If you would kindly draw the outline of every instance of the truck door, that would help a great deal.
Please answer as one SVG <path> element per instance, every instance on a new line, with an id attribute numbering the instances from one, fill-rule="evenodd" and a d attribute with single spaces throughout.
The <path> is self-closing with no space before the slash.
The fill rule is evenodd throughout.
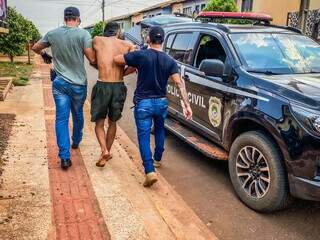
<path id="1" fill-rule="evenodd" d="M 193 124 L 197 125 L 197 130 L 208 137 L 212 138 L 218 142 L 221 142 L 224 118 L 224 111 L 225 91 L 227 88 L 227 84 L 223 82 L 222 78 L 205 76 L 202 72 L 199 71 L 199 67 L 202 61 L 206 59 L 215 59 L 220 60 L 225 63 L 228 61 L 226 53 L 218 38 L 212 34 L 200 33 L 199 38 L 195 47 L 195 51 L 192 66 L 186 66 L 184 73 L 184 79 L 188 80 L 189 100 L 192 105 L 194 113 Z"/>
<path id="2" fill-rule="evenodd" d="M 183 78 L 186 66 L 192 64 L 193 60 L 193 56 L 195 44 L 198 39 L 198 33 L 190 32 L 176 32 L 172 33 L 169 33 L 165 42 L 164 47 L 164 51 L 176 60 L 180 68 L 180 72 Z M 175 84 L 170 81 L 169 82 L 167 90 L 167 95 L 169 102 L 169 113 L 174 116 L 178 118 L 182 118 L 183 114 L 183 107 L 179 91 L 175 86 Z M 186 86 L 188 92 L 189 90 L 189 84 L 186 80 Z"/>

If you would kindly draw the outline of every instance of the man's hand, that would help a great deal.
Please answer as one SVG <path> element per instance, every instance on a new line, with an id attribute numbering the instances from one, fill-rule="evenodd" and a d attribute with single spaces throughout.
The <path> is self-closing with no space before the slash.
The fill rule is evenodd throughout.
<path id="1" fill-rule="evenodd" d="M 184 115 L 187 120 L 191 120 L 193 115 L 192 108 L 191 110 L 190 104 L 188 104 L 185 109 Z"/>
<path id="2" fill-rule="evenodd" d="M 47 64 L 51 64 L 52 62 L 52 56 L 49 55 L 45 52 L 43 52 L 40 54 L 43 59 L 43 61 Z"/>
<path id="3" fill-rule="evenodd" d="M 91 66 L 96 69 L 98 70 L 98 66 L 97 63 L 95 64 L 90 63 L 90 67 Z"/>
<path id="4" fill-rule="evenodd" d="M 130 75 L 131 74 L 137 72 L 137 69 L 133 67 L 128 66 L 128 68 L 127 66 L 124 70 L 124 76 Z"/>
<path id="5" fill-rule="evenodd" d="M 178 73 L 171 75 L 171 78 L 174 83 L 175 83 L 178 88 L 180 92 L 180 96 L 182 97 L 182 101 L 183 101 L 185 107 L 184 112 L 184 116 L 185 116 L 187 120 L 191 120 L 192 118 L 193 113 L 189 103 L 188 96 L 185 85 L 185 81 L 182 79 Z"/>

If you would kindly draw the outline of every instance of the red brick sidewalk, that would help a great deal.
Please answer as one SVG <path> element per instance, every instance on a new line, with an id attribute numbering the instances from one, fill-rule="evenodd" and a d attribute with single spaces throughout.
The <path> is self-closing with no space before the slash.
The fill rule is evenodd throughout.
<path id="1" fill-rule="evenodd" d="M 48 159 L 49 171 L 49 178 L 52 207 L 52 223 L 54 227 L 54 233 L 52 239 L 62 240 L 93 239 L 91 240 L 110 239 L 110 235 L 102 215 L 89 177 L 85 166 L 83 160 L 80 150 L 72 150 L 72 156 L 73 166 L 67 171 L 60 170 L 60 163 L 57 156 L 58 150 L 56 145 L 55 132 L 55 126 L 54 122 L 55 116 L 54 103 L 51 91 L 51 83 L 48 76 L 49 70 L 48 65 L 40 65 L 43 81 L 43 91 L 45 111 Z"/>

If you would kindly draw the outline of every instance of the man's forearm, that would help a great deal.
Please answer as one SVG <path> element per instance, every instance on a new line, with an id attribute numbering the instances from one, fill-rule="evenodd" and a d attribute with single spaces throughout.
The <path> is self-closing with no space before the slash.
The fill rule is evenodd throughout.
<path id="1" fill-rule="evenodd" d="M 39 42 L 37 42 L 32 48 L 33 51 L 37 54 L 41 55 L 43 52 L 43 50 L 47 47 L 45 46 Z"/>
<path id="2" fill-rule="evenodd" d="M 189 106 L 190 104 L 188 99 L 188 95 L 186 89 L 185 82 L 181 77 L 181 80 L 180 81 L 176 83 L 176 85 L 178 88 L 180 92 L 180 96 L 181 96 L 183 101 L 185 105 L 185 106 Z"/>

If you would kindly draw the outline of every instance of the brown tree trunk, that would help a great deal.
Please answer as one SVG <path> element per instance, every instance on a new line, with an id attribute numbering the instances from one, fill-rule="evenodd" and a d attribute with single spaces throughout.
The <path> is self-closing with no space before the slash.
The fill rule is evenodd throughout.
<path id="1" fill-rule="evenodd" d="M 28 51 L 28 63 L 30 66 L 31 62 L 30 49 L 30 44 L 29 42 L 27 47 Z"/>
<path id="2" fill-rule="evenodd" d="M 14 61 L 14 57 L 11 55 L 9 55 L 10 61 L 12 64 Z"/>

